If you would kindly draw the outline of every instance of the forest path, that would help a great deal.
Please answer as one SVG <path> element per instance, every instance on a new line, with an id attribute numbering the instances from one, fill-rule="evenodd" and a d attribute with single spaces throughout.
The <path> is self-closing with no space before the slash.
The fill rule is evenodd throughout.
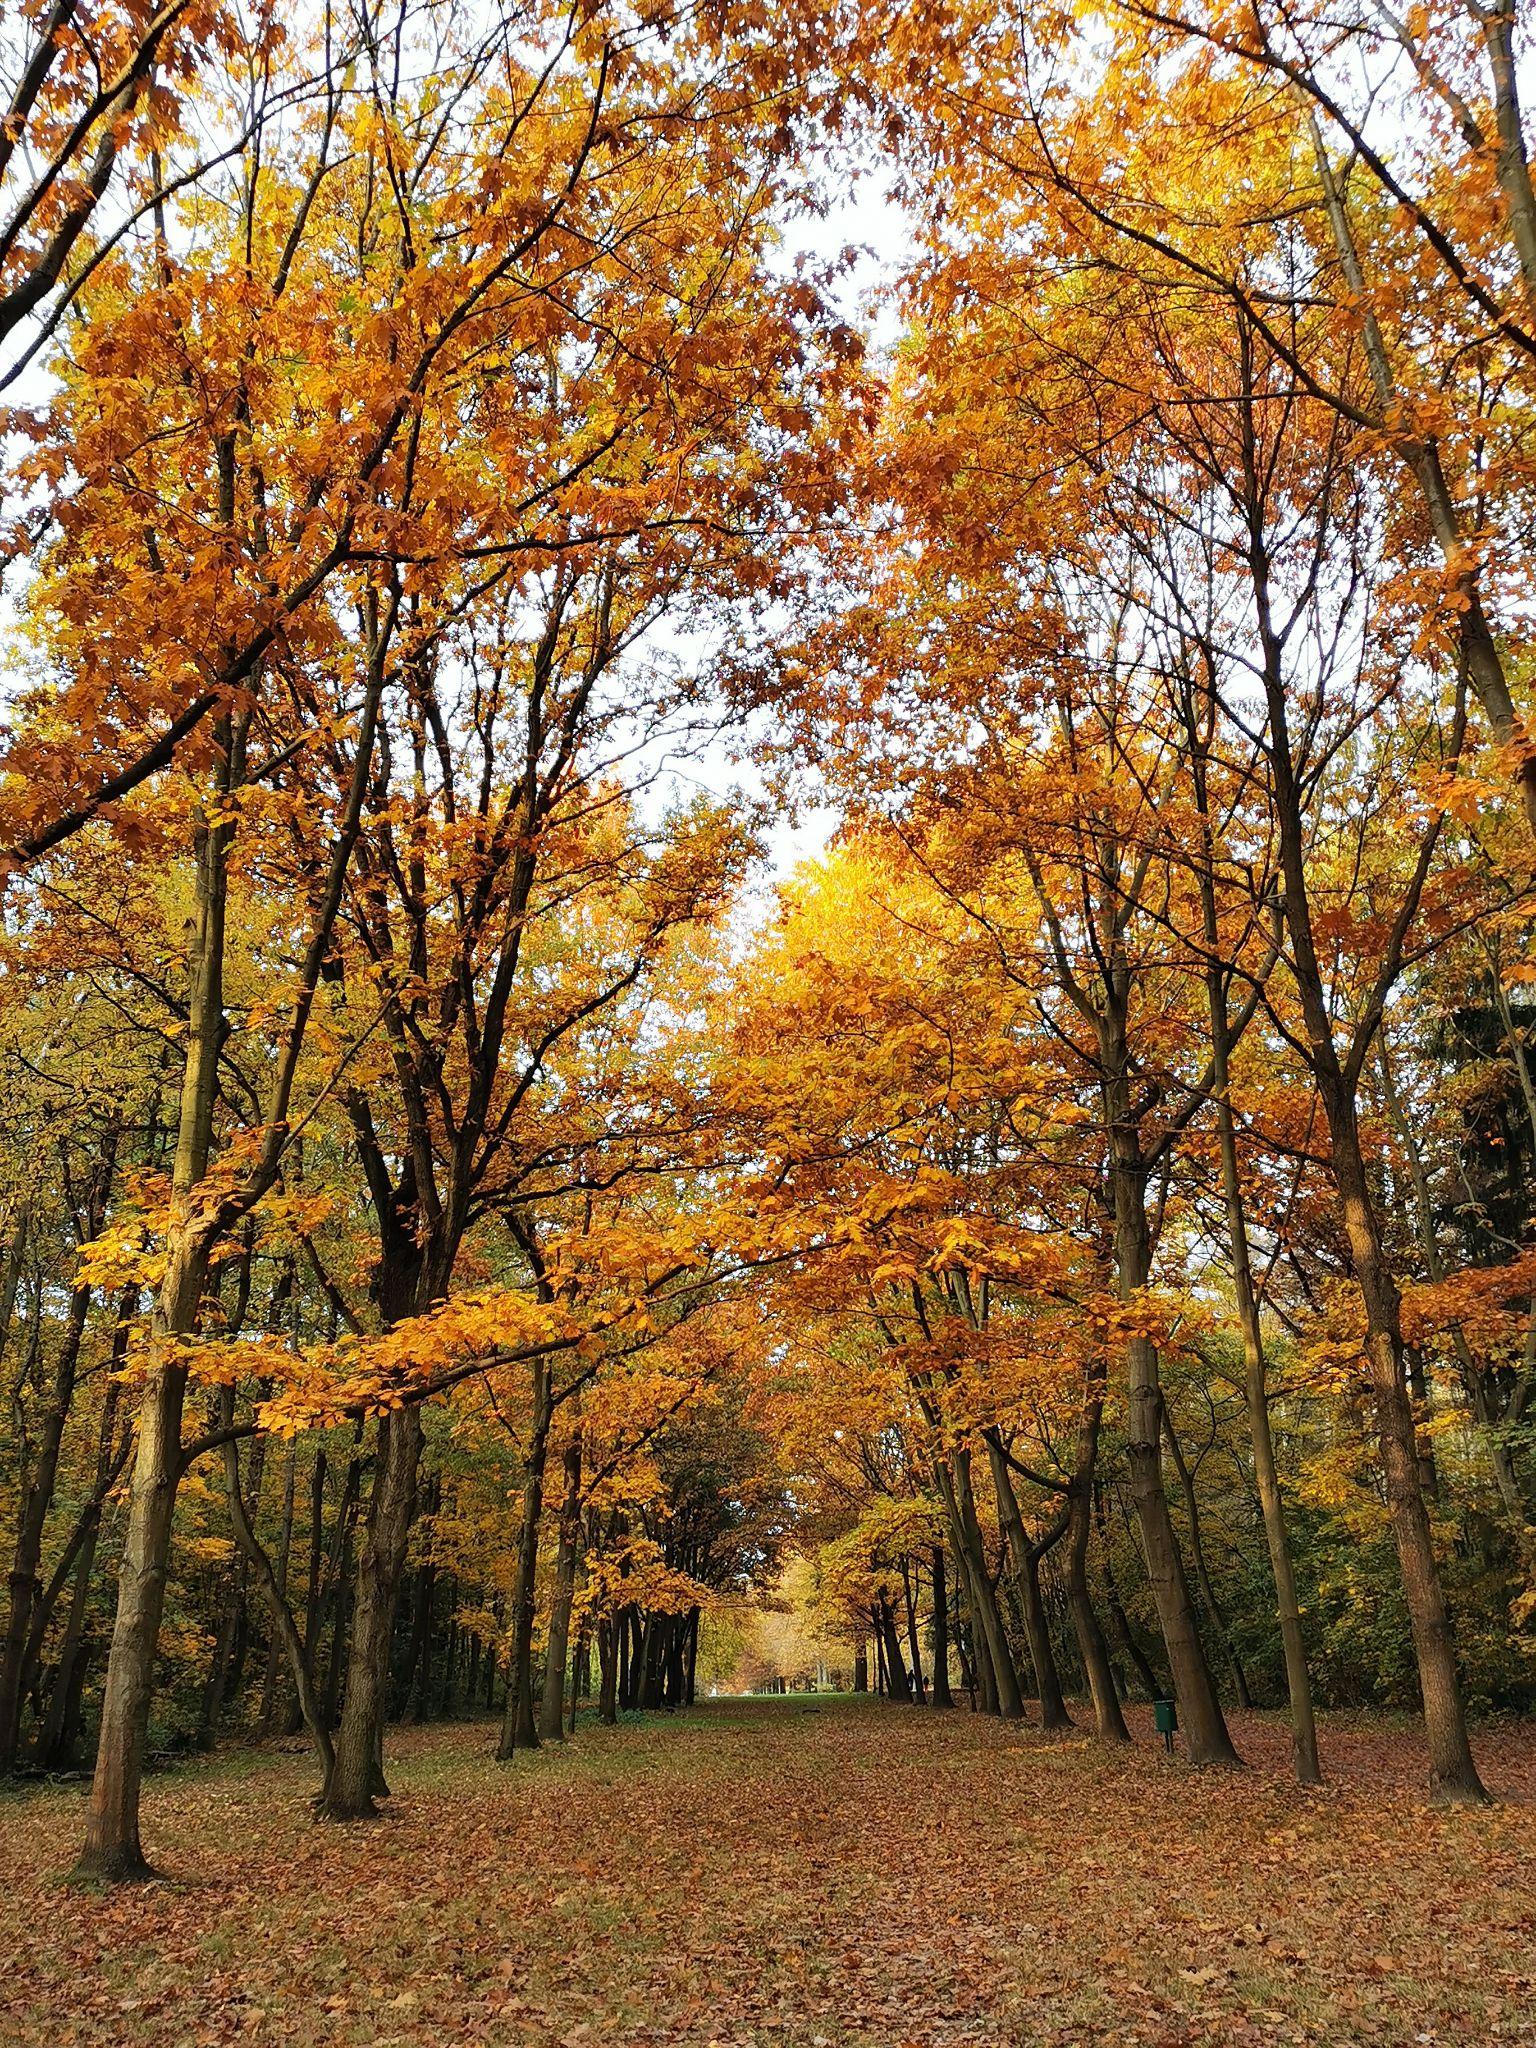
<path id="1" fill-rule="evenodd" d="M 237 1750 L 153 1780 L 146 1795 L 146 1844 L 175 1881 L 103 1896 L 59 1888 L 83 1817 L 78 1787 L 0 1797 L 0 2041 L 8 2048 L 277 2048 L 602 2048 L 1007 2044 L 1012 2048 L 1184 2048 L 1184 2044 L 1402 2048 L 1421 2043 L 1536 2043 L 1536 1731 L 1491 1733 L 1479 1749 L 1507 1804 L 1489 1813 L 1430 1813 L 1421 1802 L 1417 1735 L 1376 1723 L 1324 1724 L 1329 1790 L 1305 1796 L 1287 1782 L 1284 1730 L 1250 1716 L 1236 1721 L 1248 1772 L 1197 1776 L 1162 1759 L 1139 1715 L 1135 1750 L 1109 1758 L 1079 1735 L 1054 1740 L 969 1715 L 795 1697 L 714 1704 L 612 1730 L 585 1727 L 574 1746 L 497 1766 L 488 1725 L 395 1731 L 390 1744 L 396 1797 L 382 1822 L 341 1831 L 307 1819 L 313 1772 L 306 1756 Z"/>

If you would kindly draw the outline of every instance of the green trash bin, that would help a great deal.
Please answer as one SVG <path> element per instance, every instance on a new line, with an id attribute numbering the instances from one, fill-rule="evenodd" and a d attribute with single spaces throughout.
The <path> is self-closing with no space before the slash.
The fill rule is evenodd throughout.
<path id="1" fill-rule="evenodd" d="M 1173 1749 L 1173 1737 L 1178 1725 L 1175 1700 L 1168 1698 L 1160 1698 L 1154 1701 L 1154 1723 L 1156 1731 L 1164 1738 L 1165 1748 L 1171 1753 Z"/>

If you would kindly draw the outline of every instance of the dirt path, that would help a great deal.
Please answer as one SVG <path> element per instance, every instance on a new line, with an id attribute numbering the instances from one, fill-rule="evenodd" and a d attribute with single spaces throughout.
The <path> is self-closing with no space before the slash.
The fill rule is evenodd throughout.
<path id="1" fill-rule="evenodd" d="M 239 1753 L 156 1780 L 147 1799 L 146 1843 L 175 1881 L 118 1895 L 79 1895 L 58 1887 L 81 1821 L 77 1789 L 0 1798 L 0 2042 L 7 2048 L 219 2048 L 236 2043 L 419 2048 L 776 2043 L 791 2048 L 981 2043 L 1036 2048 L 1261 2044 L 1536 2044 L 1536 1731 L 1491 1735 L 1479 1747 L 1506 1804 L 1490 1814 L 1430 1813 L 1421 1802 L 1415 1737 L 1374 1726 L 1324 1729 L 1330 1790 L 1304 1797 L 1284 1780 L 1284 1735 L 1259 1721 L 1238 1722 L 1248 1772 L 1201 1778 L 1163 1762 L 1144 1726 L 1133 1754 L 1108 1760 L 1083 1739 L 1049 1740 L 969 1716 L 795 1699 L 718 1706 L 618 1731 L 586 1730 L 572 1750 L 496 1766 L 484 1727 L 404 1732 L 391 1746 L 397 1795 L 387 1820 L 344 1832 L 308 1821 L 306 1757 Z"/>

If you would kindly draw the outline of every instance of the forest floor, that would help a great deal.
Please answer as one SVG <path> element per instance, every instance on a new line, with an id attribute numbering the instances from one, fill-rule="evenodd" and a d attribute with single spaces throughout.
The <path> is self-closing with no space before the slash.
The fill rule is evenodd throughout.
<path id="1" fill-rule="evenodd" d="M 322 2048 L 660 2048 L 903 2048 L 1029 2048 L 1447 2044 L 1536 2044 L 1536 1729 L 1485 1731 L 1478 1750 L 1502 1803 L 1489 1811 L 1432 1811 L 1424 1804 L 1417 1733 L 1378 1722 L 1324 1722 L 1325 1791 L 1305 1795 L 1288 1782 L 1285 1731 L 1265 1718 L 1237 1717 L 1246 1772 L 1198 1775 L 1165 1760 L 1139 1715 L 1135 1750 L 1111 1758 L 1075 1734 L 1053 1739 L 972 1716 L 794 1697 L 715 1705 L 581 1736 L 572 1747 L 497 1766 L 486 1725 L 395 1731 L 389 1744 L 396 1797 L 379 1823 L 344 1830 L 310 1821 L 306 1755 L 237 1749 L 154 1778 L 146 1792 L 145 1841 L 170 1881 L 101 1894 L 61 1886 L 82 1822 L 81 1787 L 24 1791 L 0 1797 L 0 2042 L 7 2048 Z"/>

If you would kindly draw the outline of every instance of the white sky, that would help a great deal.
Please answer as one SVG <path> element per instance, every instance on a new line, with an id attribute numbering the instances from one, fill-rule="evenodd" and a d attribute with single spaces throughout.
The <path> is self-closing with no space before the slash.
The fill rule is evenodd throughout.
<path id="1" fill-rule="evenodd" d="M 823 218 L 802 220 L 786 239 L 786 254 L 791 261 L 802 252 L 829 259 L 848 249 L 859 252 L 836 293 L 842 317 L 869 337 L 876 350 L 889 350 L 898 336 L 892 305 L 881 294 L 906 265 L 912 245 L 910 225 L 878 176 L 867 174 L 850 183 Z M 798 865 L 824 851 L 839 821 L 836 810 L 809 804 L 795 818 L 783 814 L 768 835 L 760 908 L 767 911 L 773 885 L 787 878 Z M 756 799 L 764 793 L 763 779 L 750 761 L 733 760 L 731 747 L 722 744 L 679 766 L 681 772 L 669 778 L 665 770 L 659 787 L 662 797 L 702 788 L 719 797 L 735 788 Z"/>

